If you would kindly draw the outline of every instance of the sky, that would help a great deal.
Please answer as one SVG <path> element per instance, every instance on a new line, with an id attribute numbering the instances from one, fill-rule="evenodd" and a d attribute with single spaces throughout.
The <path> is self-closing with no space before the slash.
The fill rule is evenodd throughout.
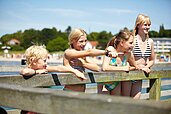
<path id="1" fill-rule="evenodd" d="M 134 28 L 136 18 L 138 14 L 144 14 L 149 16 L 152 22 L 151 30 L 159 31 L 159 27 L 163 24 L 166 29 L 171 29 L 171 0 L 0 0 L 0 37 L 6 34 L 11 34 L 16 32 L 20 30 L 22 31 L 33 28 L 37 30 L 41 30 L 44 28 L 50 28 L 54 27 L 58 30 L 65 31 L 68 26 L 70 26 L 73 28 L 80 28 L 84 29 L 88 33 L 95 32 L 99 32 L 103 31 L 112 32 L 112 34 L 115 34 L 125 27 L 126 27 L 130 30 Z"/>

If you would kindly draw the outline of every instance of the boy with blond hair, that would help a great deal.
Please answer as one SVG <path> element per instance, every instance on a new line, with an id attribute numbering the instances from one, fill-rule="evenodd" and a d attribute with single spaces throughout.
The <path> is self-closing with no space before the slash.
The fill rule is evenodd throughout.
<path id="1" fill-rule="evenodd" d="M 65 72 L 74 73 L 77 77 L 85 79 L 84 74 L 77 70 L 72 68 L 69 68 L 65 66 L 60 65 L 58 66 L 48 66 L 47 64 L 48 52 L 45 48 L 44 46 L 40 46 L 35 45 L 31 46 L 27 49 L 25 53 L 26 59 L 26 61 L 27 67 L 21 70 L 20 73 L 22 75 L 26 76 L 30 76 L 36 74 L 40 74 L 50 72 Z"/>
<path id="2" fill-rule="evenodd" d="M 32 45 L 34 46 L 31 46 L 26 50 L 25 55 L 26 57 L 26 61 L 27 67 L 21 70 L 20 73 L 21 75 L 26 76 L 30 76 L 34 75 L 39 74 L 50 72 L 66 72 L 73 73 L 79 78 L 83 80 L 83 79 L 87 79 L 85 78 L 83 73 L 76 69 L 71 68 L 64 66 L 61 65 L 57 66 L 49 66 L 47 65 L 48 51 L 44 48 L 46 47 L 42 46 Z M 26 111 L 24 111 L 22 109 L 21 114 L 36 114 L 38 113 Z"/>

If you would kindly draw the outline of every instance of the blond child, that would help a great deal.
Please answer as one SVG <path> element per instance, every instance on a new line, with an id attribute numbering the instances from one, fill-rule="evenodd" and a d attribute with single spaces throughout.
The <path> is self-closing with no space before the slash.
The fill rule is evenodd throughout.
<path id="1" fill-rule="evenodd" d="M 93 56 L 104 55 L 106 54 L 110 56 L 113 56 L 111 52 L 110 54 L 109 52 L 104 50 L 92 49 L 84 50 L 84 48 L 87 42 L 87 37 L 86 33 L 83 29 L 77 28 L 71 31 L 68 38 L 70 47 L 65 51 L 63 64 L 68 67 L 71 68 L 77 69 L 82 72 L 85 72 L 85 68 L 93 71 L 97 71 L 97 72 L 101 70 L 101 68 L 94 62 L 89 58 L 89 56 Z M 82 84 L 78 85 L 66 85 L 64 89 L 65 90 L 70 90 L 74 91 L 85 92 L 85 84 Z"/>
<path id="2" fill-rule="evenodd" d="M 48 66 L 47 63 L 48 52 L 45 48 L 44 46 L 40 46 L 34 45 L 30 47 L 26 50 L 25 54 L 26 58 L 26 61 L 27 67 L 21 70 L 20 73 L 21 75 L 26 76 L 31 76 L 36 74 L 40 74 L 50 72 L 65 72 L 74 73 L 78 78 L 83 79 L 87 79 L 84 76 L 84 74 L 78 70 L 68 67 L 64 66 L 60 65 L 62 66 Z M 21 114 L 38 114 L 34 112 L 23 111 L 22 109 Z"/>
<path id="3" fill-rule="evenodd" d="M 140 70 L 141 70 L 148 74 L 151 72 L 150 67 L 152 67 L 154 63 L 155 57 L 154 47 L 154 43 L 152 39 L 148 36 L 151 24 L 151 20 L 150 20 L 149 16 L 147 16 L 143 14 L 139 14 L 136 19 L 134 30 L 135 41 L 135 45 L 133 49 L 133 53 L 135 58 L 136 63 Z M 135 99 L 140 99 L 142 86 L 142 80 L 137 80 L 135 84 L 134 82 L 132 85 L 131 97 L 133 97 Z"/>
<path id="4" fill-rule="evenodd" d="M 34 45 L 30 47 L 26 50 L 25 55 L 26 57 L 26 61 L 27 67 L 21 70 L 20 73 L 22 75 L 26 76 L 30 76 L 36 74 L 40 74 L 50 72 L 65 72 L 74 73 L 77 77 L 81 78 L 86 79 L 84 76 L 84 74 L 79 71 L 75 69 L 66 67 L 61 65 L 59 66 L 49 66 L 47 65 L 48 51 L 43 47 L 45 46 L 40 46 Z"/>

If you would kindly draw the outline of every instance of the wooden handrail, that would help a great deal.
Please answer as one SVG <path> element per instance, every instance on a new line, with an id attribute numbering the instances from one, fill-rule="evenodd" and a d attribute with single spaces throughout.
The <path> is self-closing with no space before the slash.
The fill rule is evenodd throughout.
<path id="1" fill-rule="evenodd" d="M 0 83 L 16 84 L 19 85 L 28 87 L 47 86 L 56 85 L 60 85 L 79 84 L 85 84 L 92 83 L 107 82 L 118 81 L 137 80 L 147 80 L 152 79 L 167 78 L 171 78 L 171 70 L 166 70 L 168 71 L 163 70 L 161 71 L 151 71 L 153 72 L 149 75 L 143 75 L 145 74 L 141 71 L 130 71 L 129 73 L 123 72 L 91 72 L 85 73 L 85 77 L 89 78 L 87 80 L 81 81 L 74 75 L 70 73 L 60 73 L 46 74 L 42 74 L 36 75 L 32 77 L 27 77 L 27 79 L 22 76 L 23 75 L 18 75 L 0 76 Z"/>
<path id="2" fill-rule="evenodd" d="M 122 97 L 121 97 L 91 94 L 87 94 L 75 92 L 57 91 L 53 89 L 41 88 L 34 88 L 22 87 L 17 85 L 1 84 L 0 82 L 0 105 L 12 107 L 20 109 L 32 111 L 40 113 L 51 114 L 105 114 L 109 114 L 113 113 L 120 114 L 125 114 L 129 113 L 134 114 L 153 114 L 151 113 L 159 114 L 163 113 L 165 114 L 169 114 L 171 111 L 171 103 L 169 102 L 165 102 L 149 100 L 134 100 L 130 98 Z"/>
<path id="3" fill-rule="evenodd" d="M 161 93 L 161 78 L 171 78 L 171 68 L 169 63 L 161 67 L 156 66 L 152 68 L 152 72 L 148 75 L 144 74 L 144 72 L 140 71 L 130 71 L 129 73 L 123 72 L 88 72 L 84 74 L 88 79 L 84 81 L 80 81 L 76 76 L 70 73 L 62 73 L 42 74 L 33 76 L 28 78 L 24 78 L 23 76 L 19 75 L 0 76 L 0 105 L 5 106 L 38 112 L 40 113 L 55 114 L 58 112 L 58 114 L 65 114 L 69 113 L 80 114 L 80 113 L 85 114 L 96 113 L 100 114 L 109 113 L 116 113 L 125 114 L 129 112 L 134 114 L 137 113 L 143 114 L 145 113 L 149 114 L 154 113 L 158 114 L 161 113 L 169 114 L 171 111 L 171 102 L 163 103 L 159 102 L 160 97 Z M 149 89 L 148 89 L 150 101 L 134 100 L 130 98 L 117 97 L 100 95 L 93 95 L 81 93 L 60 91 L 44 88 L 37 88 L 37 87 L 57 85 L 65 85 L 80 84 L 99 83 L 103 82 L 124 81 L 128 80 L 149 80 Z M 156 102 L 152 100 L 158 101 Z"/>

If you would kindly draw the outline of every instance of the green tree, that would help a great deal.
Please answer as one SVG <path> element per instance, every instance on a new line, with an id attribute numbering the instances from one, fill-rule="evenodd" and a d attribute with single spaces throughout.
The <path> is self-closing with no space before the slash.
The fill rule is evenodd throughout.
<path id="1" fill-rule="evenodd" d="M 154 30 L 150 31 L 149 32 L 149 36 L 150 38 L 154 38 L 159 37 L 159 33 L 156 31 L 152 31 Z"/>
<path id="2" fill-rule="evenodd" d="M 54 26 L 52 29 L 46 28 L 42 29 L 41 34 L 41 38 L 40 36 L 39 40 L 41 43 L 46 45 L 49 41 L 55 39 L 57 36 L 57 30 Z"/>
<path id="3" fill-rule="evenodd" d="M 103 32 L 100 32 L 97 38 L 97 41 L 99 41 L 99 45 L 98 48 L 105 49 L 107 45 L 108 42 L 112 37 L 113 36 L 111 32 L 107 33 L 106 31 L 101 31 Z"/>
<path id="4" fill-rule="evenodd" d="M 7 42 L 12 39 L 13 35 L 11 34 L 6 34 L 2 36 L 0 40 L 1 41 L 3 45 L 7 45 Z"/>
<path id="5" fill-rule="evenodd" d="M 64 31 L 69 35 L 69 33 L 70 33 L 72 29 L 71 26 L 67 26 L 69 27 Z"/>
<path id="6" fill-rule="evenodd" d="M 13 45 L 11 46 L 10 46 L 12 51 L 23 51 L 25 49 L 19 45 Z"/>
<path id="7" fill-rule="evenodd" d="M 159 37 L 165 37 L 165 33 L 164 32 L 165 30 L 164 27 L 163 23 L 160 27 L 159 32 Z"/>
<path id="8" fill-rule="evenodd" d="M 50 52 L 57 51 L 63 51 L 67 49 L 69 47 L 68 43 L 69 42 L 61 37 L 58 37 L 48 42 L 47 47 L 47 48 Z"/>
<path id="9" fill-rule="evenodd" d="M 34 44 L 40 44 L 39 40 L 38 40 L 40 37 L 40 31 L 32 29 L 28 29 L 30 30 L 25 30 L 23 34 L 23 37 L 21 42 L 21 46 L 25 48 L 23 49 L 25 49 Z"/>
<path id="10" fill-rule="evenodd" d="M 20 30 L 21 31 L 17 31 L 17 32 L 13 34 L 13 38 L 17 39 L 17 40 L 21 41 L 23 37 L 22 35 L 23 35 L 22 31 Z"/>
<path id="11" fill-rule="evenodd" d="M 92 32 L 88 35 L 87 36 L 88 40 L 92 41 L 96 41 L 99 34 L 98 32 Z"/>

